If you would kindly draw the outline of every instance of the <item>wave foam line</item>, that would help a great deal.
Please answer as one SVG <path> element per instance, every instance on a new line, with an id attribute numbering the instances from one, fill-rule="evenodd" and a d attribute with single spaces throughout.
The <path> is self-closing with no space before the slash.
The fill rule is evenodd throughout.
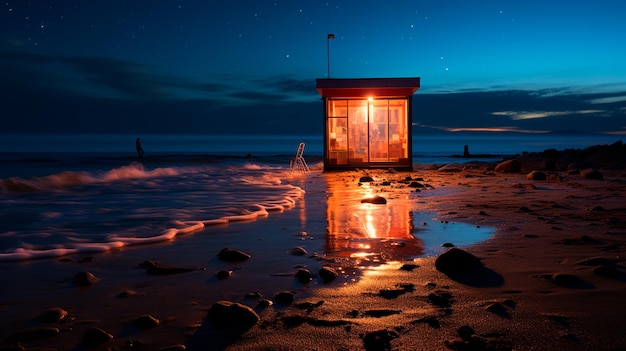
<path id="1" fill-rule="evenodd" d="M 125 237 L 114 235 L 109 236 L 107 242 L 97 243 L 86 243 L 78 244 L 72 247 L 65 248 L 43 249 L 42 250 L 21 248 L 16 249 L 12 252 L 0 253 L 0 262 L 19 261 L 46 258 L 51 258 L 83 253 L 100 253 L 135 245 L 143 245 L 173 240 L 179 235 L 189 234 L 203 229 L 207 226 L 214 225 L 245 221 L 252 221 L 258 218 L 269 216 L 269 211 L 282 211 L 285 207 L 290 208 L 294 207 L 297 199 L 305 193 L 303 189 L 293 186 L 293 188 L 286 194 L 284 199 L 280 201 L 252 205 L 258 210 L 238 215 L 234 215 L 213 219 L 195 221 L 175 222 L 181 228 L 170 228 L 166 229 L 157 235 L 149 237 Z"/>

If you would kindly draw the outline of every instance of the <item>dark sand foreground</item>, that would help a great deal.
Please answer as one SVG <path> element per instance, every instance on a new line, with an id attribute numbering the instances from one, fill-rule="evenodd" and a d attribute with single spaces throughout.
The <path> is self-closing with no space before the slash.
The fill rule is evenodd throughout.
<path id="1" fill-rule="evenodd" d="M 238 223 L 212 230 L 210 247 L 205 247 L 200 234 L 176 243 L 98 255 L 0 265 L 2 284 L 0 301 L 0 350 L 24 349 L 57 350 L 502 350 L 626 350 L 626 170 L 598 167 L 601 177 L 565 168 L 542 172 L 546 180 L 530 180 L 528 174 L 543 167 L 540 159 L 522 159 L 520 169 L 494 171 L 495 164 L 454 165 L 441 170 L 425 166 L 412 172 L 362 171 L 335 173 L 313 172 L 299 179 L 307 194 L 295 208 L 252 223 Z M 481 259 L 482 267 L 471 260 L 452 263 L 452 272 L 436 268 L 437 257 L 409 258 L 419 245 L 400 231 L 374 241 L 325 237 L 326 231 L 341 232 L 330 223 L 329 207 L 349 208 L 362 201 L 364 188 L 386 199 L 391 218 L 405 220 L 390 208 L 406 205 L 407 194 L 412 193 L 411 211 L 431 211 L 440 221 L 459 222 L 496 229 L 493 238 L 461 250 Z M 251 259 L 225 264 L 215 256 L 224 246 L 250 253 Z M 208 318 L 217 301 L 231 301 L 251 308 Z M 75 275 L 88 270 L 100 279 L 91 286 L 76 286 Z M 355 243 L 377 245 L 378 256 L 356 256 Z M 138 264 L 148 259 L 170 265 L 157 272 Z M 339 274 L 335 280 L 323 282 L 319 268 L 330 267 Z M 41 313 L 55 306 L 67 312 L 56 317 L 40 318 Z M 293 275 L 300 268 L 309 269 L 311 282 Z M 291 249 L 300 246 L 309 251 L 302 256 Z M 232 276 L 219 279 L 219 270 L 231 271 Z M 293 301 L 277 294 L 283 290 L 293 294 Z M 363 175 L 370 175 L 374 182 L 358 183 Z M 283 237 L 277 240 L 265 237 L 270 232 Z M 337 205 L 330 205 L 336 193 L 341 194 Z M 193 268 L 171 272 L 168 268 Z"/>

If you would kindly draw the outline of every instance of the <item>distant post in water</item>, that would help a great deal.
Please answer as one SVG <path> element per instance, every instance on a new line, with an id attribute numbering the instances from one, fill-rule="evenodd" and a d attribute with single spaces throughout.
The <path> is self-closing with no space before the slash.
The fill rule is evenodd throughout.
<path id="1" fill-rule="evenodd" d="M 327 39 L 327 61 L 328 69 L 327 78 L 330 79 L 330 56 L 329 43 L 331 39 L 334 39 L 335 35 L 333 34 L 328 34 Z"/>
<path id="2" fill-rule="evenodd" d="M 464 145 L 464 157 L 470 157 L 470 154 L 468 145 L 466 145 L 468 144 Z"/>

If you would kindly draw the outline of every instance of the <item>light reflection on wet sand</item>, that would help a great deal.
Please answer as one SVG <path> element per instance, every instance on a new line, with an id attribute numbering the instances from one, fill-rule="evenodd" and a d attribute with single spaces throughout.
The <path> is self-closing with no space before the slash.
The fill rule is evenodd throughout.
<path id="1" fill-rule="evenodd" d="M 344 174 L 330 173 L 325 174 L 325 179 L 327 183 L 327 206 L 326 210 L 327 228 L 327 238 L 325 248 L 326 253 L 334 256 L 386 261 L 419 255 L 424 248 L 423 242 L 412 234 L 415 230 L 412 215 L 415 204 L 409 197 L 410 190 L 405 187 L 387 186 L 383 189 L 364 181 L 358 186 L 349 183 L 358 181 L 358 174 L 354 172 L 342 173 Z M 387 200 L 386 204 L 361 203 L 362 199 L 372 198 L 379 195 Z"/>

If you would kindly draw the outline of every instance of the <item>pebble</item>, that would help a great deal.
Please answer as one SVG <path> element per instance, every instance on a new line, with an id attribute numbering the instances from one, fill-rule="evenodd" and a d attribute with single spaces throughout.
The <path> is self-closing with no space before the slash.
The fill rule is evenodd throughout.
<path id="1" fill-rule="evenodd" d="M 328 283 L 334 280 L 338 277 L 338 273 L 337 272 L 334 268 L 325 266 L 319 269 L 319 275 L 322 279 L 324 283 Z"/>
<path id="2" fill-rule="evenodd" d="M 82 343 L 89 346 L 94 346 L 108 341 L 113 339 L 113 335 L 107 332 L 102 329 L 95 327 L 91 327 L 85 331 L 83 336 Z"/>
<path id="3" fill-rule="evenodd" d="M 248 329 L 255 325 L 260 319 L 259 315 L 251 308 L 245 305 L 239 303 L 228 301 L 219 301 L 212 305 L 208 312 L 208 318 L 218 326 L 241 329 Z"/>
<path id="4" fill-rule="evenodd" d="M 38 317 L 38 321 L 45 323 L 57 323 L 61 321 L 67 317 L 68 313 L 68 312 L 61 308 L 57 307 L 43 311 Z"/>
<path id="5" fill-rule="evenodd" d="M 78 286 L 90 286 L 98 282 L 100 279 L 93 274 L 89 272 L 78 272 L 74 277 L 74 283 Z"/>
<path id="6" fill-rule="evenodd" d="M 131 320 L 131 324 L 139 328 L 140 329 L 145 330 L 154 328 L 160 325 L 160 321 L 156 318 L 148 314 L 147 315 L 143 315 L 136 318 L 132 321 Z"/>
<path id="7" fill-rule="evenodd" d="M 234 262 L 243 261 L 247 260 L 251 258 L 251 255 L 239 250 L 236 250 L 228 248 L 224 248 L 219 252 L 218 257 L 221 260 L 229 262 Z"/>
<path id="8" fill-rule="evenodd" d="M 295 299 L 295 293 L 294 293 L 290 291 L 281 291 L 283 292 L 279 292 L 274 295 L 274 299 L 277 303 L 284 304 L 288 304 L 292 303 Z"/>

